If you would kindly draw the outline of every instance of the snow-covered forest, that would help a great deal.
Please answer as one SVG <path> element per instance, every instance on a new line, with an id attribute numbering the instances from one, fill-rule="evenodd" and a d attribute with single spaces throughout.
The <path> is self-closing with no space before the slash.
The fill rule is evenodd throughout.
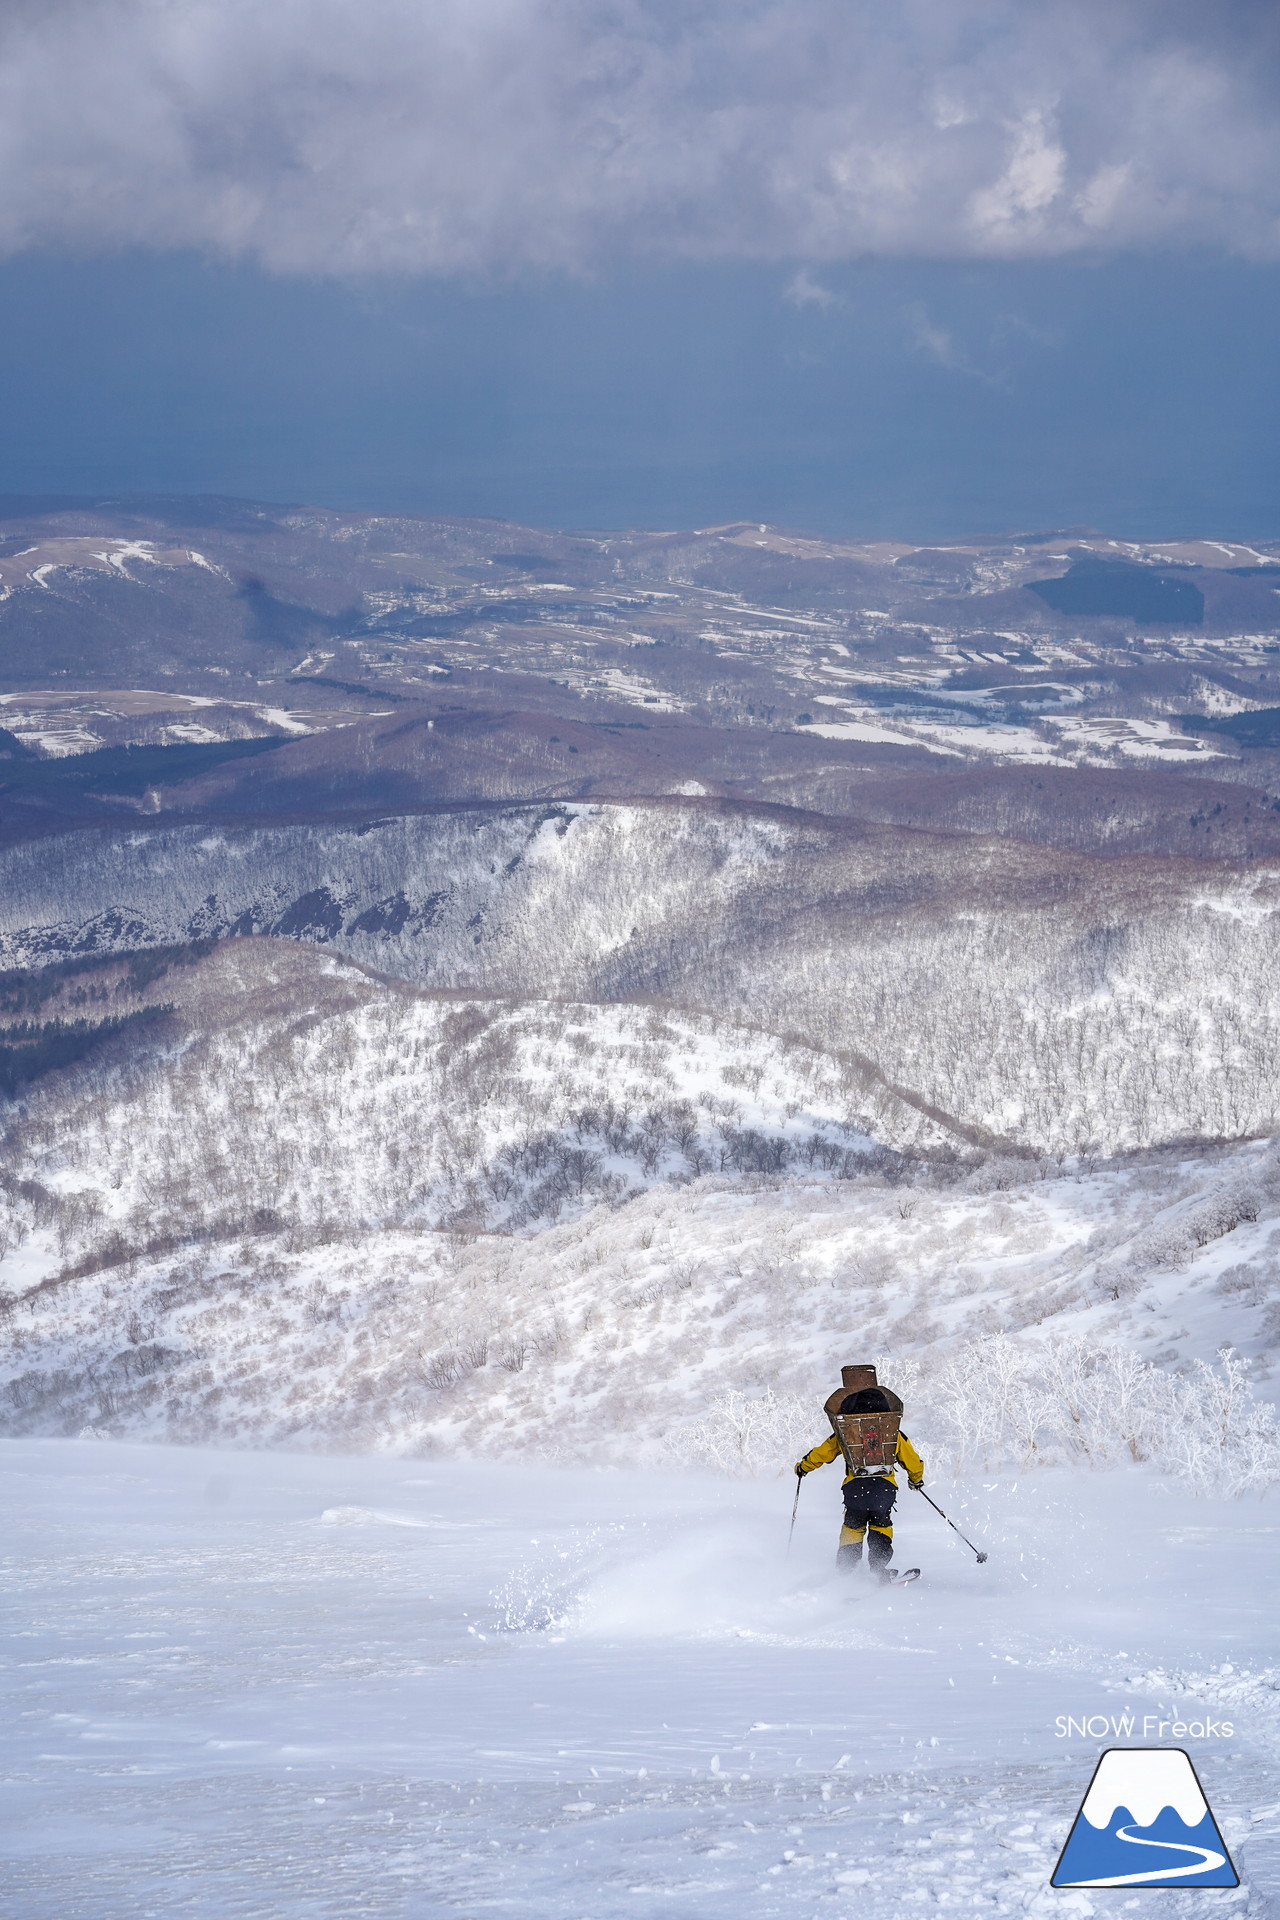
<path id="1" fill-rule="evenodd" d="M 3 1196 L 3 1421 L 11 1432 L 127 1432 L 197 1441 L 501 1453 L 514 1417 L 532 1454 L 660 1463 L 681 1458 L 770 1474 L 788 1463 L 843 1356 L 865 1349 L 918 1385 L 923 1437 L 953 1467 L 1072 1460 L 1100 1466 L 1159 1460 L 1194 1479 L 1207 1471 L 1167 1398 L 1224 1348 L 1236 1400 L 1219 1477 L 1243 1488 L 1280 1474 L 1267 1405 L 1254 1410 L 1245 1365 L 1264 1386 L 1280 1339 L 1280 1162 L 1267 1142 L 1163 1147 L 1115 1158 L 1040 1155 L 987 1145 L 890 1089 L 861 1062 L 737 1023 L 662 1007 L 471 996 L 396 983 L 311 945 L 243 938 L 208 947 L 72 964 L 45 977 L 38 1033 L 78 1007 L 120 1009 L 105 1036 L 81 1061 L 18 1088 L 8 1108 Z M 745 1406 L 754 1437 L 725 1451 L 713 1430 Z M 1139 1372 L 1118 1386 L 1116 1340 Z M 975 1427 L 971 1403 L 1007 1383 Z M 154 1018 L 131 1027 L 136 1003 L 153 1003 Z"/>
<path id="2" fill-rule="evenodd" d="M 395 977 L 438 988 L 561 1001 L 648 1001 L 757 1027 L 849 1061 L 972 1144 L 1007 1144 L 1041 1153 L 1112 1153 L 1185 1139 L 1234 1139 L 1272 1132 L 1280 1077 L 1279 896 L 1272 867 L 1135 858 L 1104 861 L 1007 842 L 881 828 L 690 802 L 463 810 L 335 828 L 291 827 L 76 834 L 4 849 L 0 954 L 11 967 L 223 935 L 266 934 L 339 949 Z"/>

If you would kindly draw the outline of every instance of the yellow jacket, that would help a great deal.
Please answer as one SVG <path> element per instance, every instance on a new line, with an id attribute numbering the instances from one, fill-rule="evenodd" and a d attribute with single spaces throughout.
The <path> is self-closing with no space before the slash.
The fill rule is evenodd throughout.
<path id="1" fill-rule="evenodd" d="M 808 1473 L 842 1456 L 839 1438 L 833 1432 L 827 1439 L 809 1451 L 797 1464 L 797 1473 Z M 911 1486 L 919 1486 L 923 1481 L 924 1468 L 920 1457 L 906 1435 L 899 1431 L 896 1451 L 897 1461 L 905 1467 Z M 896 1486 L 896 1476 L 893 1471 L 883 1472 L 873 1477 L 885 1478 Z M 854 1478 L 852 1474 L 846 1473 L 845 1483 Z"/>

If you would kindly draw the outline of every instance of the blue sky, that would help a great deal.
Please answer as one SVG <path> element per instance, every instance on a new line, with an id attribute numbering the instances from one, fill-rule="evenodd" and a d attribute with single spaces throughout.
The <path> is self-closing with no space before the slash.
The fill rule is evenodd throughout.
<path id="1" fill-rule="evenodd" d="M 0 490 L 26 492 L 215 491 L 370 508 L 485 513 L 556 525 L 697 524 L 745 516 L 827 531 L 924 537 L 1086 522 L 1121 534 L 1280 533 L 1276 344 L 1280 281 L 1280 136 L 1277 11 L 1233 0 L 1212 11 L 1167 0 L 896 0 L 361 0 L 168 0 L 55 0 L 0 10 Z"/>

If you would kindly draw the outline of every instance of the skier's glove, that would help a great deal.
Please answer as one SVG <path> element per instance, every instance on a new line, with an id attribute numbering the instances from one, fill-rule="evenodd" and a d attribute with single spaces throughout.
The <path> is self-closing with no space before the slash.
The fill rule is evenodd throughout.
<path id="1" fill-rule="evenodd" d="M 912 1489 L 917 1491 L 921 1491 L 923 1487 L 923 1482 L 922 1478 L 909 1478 L 909 1484 Z"/>
<path id="2" fill-rule="evenodd" d="M 805 1476 L 806 1470 L 802 1463 L 796 1463 L 795 1472 L 798 1479 L 801 1479 Z"/>

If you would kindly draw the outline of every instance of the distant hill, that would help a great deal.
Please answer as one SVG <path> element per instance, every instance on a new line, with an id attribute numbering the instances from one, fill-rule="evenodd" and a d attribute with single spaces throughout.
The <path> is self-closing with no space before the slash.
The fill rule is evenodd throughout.
<path id="1" fill-rule="evenodd" d="M 827 540 L 747 522 L 700 530 L 563 533 L 482 520 L 369 516 L 237 500 L 10 501 L 0 528 L 0 1424 L 9 1432 L 107 1431 L 327 1445 L 484 1446 L 495 1408 L 519 1402 L 531 1442 L 689 1416 L 703 1388 L 809 1390 L 837 1348 L 932 1355 L 1012 1329 L 1077 1328 L 1176 1367 L 1242 1341 L 1263 1360 L 1280 1339 L 1268 1246 L 1280 1183 L 1266 1140 L 1280 1129 L 1280 550 L 1214 540 L 1139 545 L 1077 530 L 938 546 Z"/>

